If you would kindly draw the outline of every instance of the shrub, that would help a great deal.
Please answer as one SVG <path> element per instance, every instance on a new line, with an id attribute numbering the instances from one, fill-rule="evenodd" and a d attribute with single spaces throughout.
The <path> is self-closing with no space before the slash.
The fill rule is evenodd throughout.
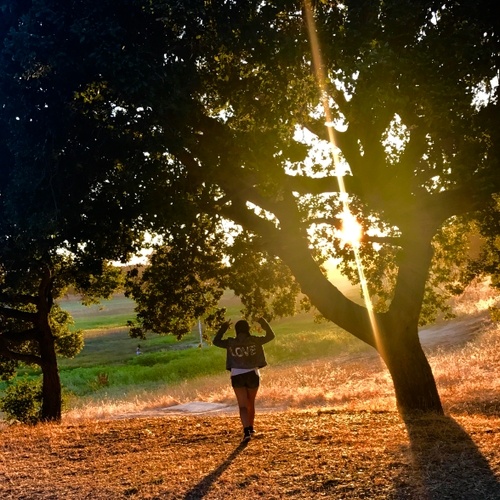
<path id="1" fill-rule="evenodd" d="M 14 383 L 9 385 L 5 391 L 4 395 L 0 400 L 0 410 L 4 412 L 6 420 L 10 422 L 16 421 L 29 424 L 35 424 L 40 421 L 42 401 L 42 391 L 40 382 L 27 379 L 21 379 Z"/>

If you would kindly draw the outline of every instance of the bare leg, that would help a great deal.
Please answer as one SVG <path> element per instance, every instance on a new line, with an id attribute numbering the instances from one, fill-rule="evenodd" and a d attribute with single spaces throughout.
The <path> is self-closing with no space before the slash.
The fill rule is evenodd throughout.
<path id="1" fill-rule="evenodd" d="M 241 421 L 243 428 L 245 428 L 251 425 L 250 420 L 249 404 L 248 389 L 243 387 L 239 388 L 233 387 L 237 400 L 239 409 L 239 413 Z M 255 413 L 255 409 L 253 409 L 253 413 Z"/>
<path id="2" fill-rule="evenodd" d="M 250 389 L 247 389 L 247 397 L 248 419 L 249 423 L 248 425 L 252 427 L 254 426 L 255 412 L 255 402 L 258 390 L 258 388 L 254 388 Z"/>

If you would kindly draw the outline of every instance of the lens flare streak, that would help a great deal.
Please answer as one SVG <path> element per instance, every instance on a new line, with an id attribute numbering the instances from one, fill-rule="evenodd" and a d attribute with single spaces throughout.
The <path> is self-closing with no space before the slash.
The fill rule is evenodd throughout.
<path id="1" fill-rule="evenodd" d="M 339 166 L 340 160 L 336 143 L 331 109 L 330 107 L 328 93 L 326 89 L 326 77 L 324 68 L 311 4 L 309 0 L 304 0 L 304 6 L 305 18 L 308 31 L 314 68 L 319 89 L 326 120 L 326 124 L 333 162 L 336 172 L 340 172 Z M 379 333 L 363 267 L 358 244 L 351 244 L 354 254 L 364 300 L 377 346 L 380 347 Z M 352 219 L 356 219 L 350 210 L 348 193 L 345 186 L 343 175 L 336 174 L 343 207 L 343 220 Z"/>

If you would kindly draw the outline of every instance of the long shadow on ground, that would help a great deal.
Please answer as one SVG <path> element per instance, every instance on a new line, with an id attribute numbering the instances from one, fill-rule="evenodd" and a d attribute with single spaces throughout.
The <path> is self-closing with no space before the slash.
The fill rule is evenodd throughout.
<path id="1" fill-rule="evenodd" d="M 184 500 L 198 500 L 203 498 L 209 491 L 214 482 L 216 482 L 222 474 L 231 464 L 240 453 L 247 447 L 248 443 L 246 442 L 241 442 L 238 446 L 228 457 L 228 458 L 213 471 L 204 478 L 184 495 Z"/>
<path id="2" fill-rule="evenodd" d="M 451 417 L 433 416 L 409 419 L 405 422 L 407 427 L 410 439 L 410 448 L 413 470 L 420 483 L 413 485 L 414 498 L 421 500 L 496 500 L 500 499 L 500 483 L 493 473 L 487 461 L 470 437 Z M 396 495 L 397 498 L 406 498 L 401 490 L 402 496 Z"/>

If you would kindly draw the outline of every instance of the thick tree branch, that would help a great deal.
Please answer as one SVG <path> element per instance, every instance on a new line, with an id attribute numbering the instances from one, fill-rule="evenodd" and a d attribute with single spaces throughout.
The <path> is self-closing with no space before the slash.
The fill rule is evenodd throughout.
<path id="1" fill-rule="evenodd" d="M 33 355 L 15 352 L 8 349 L 1 340 L 0 336 L 0 355 L 6 358 L 22 362 L 28 364 L 34 364 L 40 366 L 42 361 L 40 357 Z"/>
<path id="2" fill-rule="evenodd" d="M 48 266 L 43 270 L 42 277 L 38 289 L 38 295 L 39 299 L 38 304 L 38 310 L 39 314 L 41 313 L 45 316 L 49 314 L 53 304 L 52 287 L 54 278 L 52 272 Z"/>
<path id="3" fill-rule="evenodd" d="M 226 192 L 228 198 L 236 202 L 243 200 L 250 202 L 263 209 L 273 214 L 277 214 L 282 208 L 282 203 L 274 201 L 283 195 L 271 189 L 272 195 L 264 195 L 262 190 L 255 187 L 265 184 L 265 179 L 258 182 L 257 173 L 241 166 L 230 163 L 232 159 L 230 154 L 228 159 L 221 151 L 221 155 L 217 158 L 220 163 L 219 168 L 213 168 L 210 176 L 214 183 L 215 183 Z M 187 169 L 193 185 L 200 185 L 207 180 L 207 171 L 196 159 L 194 155 L 185 149 L 182 149 L 175 152 L 177 159 L 183 163 Z"/>
<path id="4" fill-rule="evenodd" d="M 19 331 L 7 331 L 0 334 L 2 338 L 10 342 L 21 343 L 32 340 L 37 340 L 39 331 L 35 328 L 30 329 L 18 332 Z"/>
<path id="5" fill-rule="evenodd" d="M 412 241 L 421 238 L 423 234 L 433 236 L 438 229 L 444 222 L 453 216 L 460 216 L 479 208 L 485 199 L 476 197 L 473 191 L 469 186 L 436 193 L 422 193 L 414 199 L 413 203 L 407 202 L 403 206 L 396 200 L 388 201 L 387 212 L 392 222 L 400 228 L 403 234 L 403 239 Z"/>
<path id="6" fill-rule="evenodd" d="M 280 231 L 272 221 L 266 220 L 259 216 L 253 211 L 248 208 L 243 202 L 239 202 L 232 201 L 231 204 L 227 204 L 221 207 L 220 211 L 221 215 L 233 221 L 237 224 L 250 231 L 260 235 L 269 244 L 274 245 L 280 238 Z"/>
<path id="7" fill-rule="evenodd" d="M 38 298 L 34 296 L 24 295 L 20 294 L 16 295 L 12 295 L 7 293 L 0 293 L 0 302 L 4 303 L 29 305 L 30 304 L 36 305 L 38 302 Z"/>
<path id="8" fill-rule="evenodd" d="M 327 319 L 334 322 L 339 326 L 370 345 L 375 347 L 376 343 L 370 324 L 369 316 L 366 309 L 347 298 L 338 288 L 333 285 L 323 273 L 311 254 L 307 238 L 303 238 L 291 231 L 283 231 L 279 246 L 278 255 L 289 268 L 299 284 L 303 293 L 307 295 L 319 312 Z"/>
<path id="9" fill-rule="evenodd" d="M 38 314 L 4 307 L 0 307 L 0 316 L 3 316 L 7 318 L 17 319 L 29 322 L 35 322 Z"/>
<path id="10" fill-rule="evenodd" d="M 305 194 L 317 195 L 327 193 L 339 193 L 340 191 L 337 177 L 333 176 L 317 177 L 313 177 L 302 175 L 285 175 L 285 181 L 287 189 L 292 192 L 296 192 L 300 195 L 307 195 Z M 361 193 L 356 179 L 352 176 L 346 174 L 343 178 L 346 189 L 349 194 L 358 195 Z"/>

